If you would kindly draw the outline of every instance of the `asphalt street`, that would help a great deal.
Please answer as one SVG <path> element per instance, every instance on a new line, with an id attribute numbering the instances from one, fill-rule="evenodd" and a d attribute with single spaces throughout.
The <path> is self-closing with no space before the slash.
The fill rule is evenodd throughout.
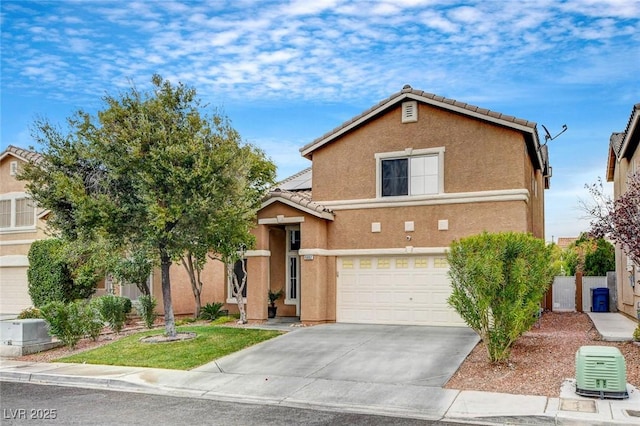
<path id="1" fill-rule="evenodd" d="M 176 424 L 203 425 L 332 425 L 405 425 L 409 426 L 441 424 L 453 425 L 457 423 L 437 423 L 420 420 L 294 408 L 275 405 L 259 405 L 153 395 L 124 392 L 6 382 L 0 382 L 0 424 L 5 425 L 43 424 L 80 425 L 153 425 Z"/>

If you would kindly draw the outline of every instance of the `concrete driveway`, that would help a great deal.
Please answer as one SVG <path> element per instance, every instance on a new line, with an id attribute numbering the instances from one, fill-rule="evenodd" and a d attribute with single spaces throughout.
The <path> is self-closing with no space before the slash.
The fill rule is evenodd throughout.
<path id="1" fill-rule="evenodd" d="M 327 324 L 298 329 L 198 368 L 193 371 L 221 371 L 225 373 L 247 375 L 268 375 L 313 378 L 333 380 L 441 387 L 449 379 L 479 340 L 477 336 L 471 329 L 458 327 L 399 326 L 381 325 Z"/>

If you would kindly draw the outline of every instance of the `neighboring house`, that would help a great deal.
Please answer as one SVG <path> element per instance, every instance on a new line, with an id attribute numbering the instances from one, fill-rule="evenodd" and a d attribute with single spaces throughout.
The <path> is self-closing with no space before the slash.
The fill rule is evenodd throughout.
<path id="1" fill-rule="evenodd" d="M 255 249 L 247 253 L 248 286 L 247 309 L 249 321 L 261 321 L 267 318 L 267 290 L 285 289 L 285 297 L 278 301 L 278 316 L 299 316 L 301 321 L 310 323 L 333 322 L 439 325 L 464 325 L 460 317 L 447 304 L 450 288 L 446 250 L 451 241 L 482 232 L 519 231 L 544 239 L 544 190 L 549 187 L 550 171 L 546 147 L 540 143 L 535 123 L 413 89 L 407 87 L 302 148 L 300 153 L 312 162 L 312 167 L 286 180 L 268 194 L 258 213 Z"/>
<path id="2" fill-rule="evenodd" d="M 578 237 L 559 237 L 557 240 L 557 245 L 560 249 L 564 250 L 568 248 L 580 238 Z"/>
<path id="3" fill-rule="evenodd" d="M 35 152 L 10 145 L 0 156 L 0 311 L 3 317 L 16 315 L 24 309 L 33 305 L 28 292 L 27 270 L 29 265 L 28 255 L 32 242 L 49 237 L 46 232 L 46 212 L 34 207 L 25 191 L 26 182 L 18 180 L 16 176 L 22 165 L 30 161 L 41 162 L 41 155 Z M 181 265 L 177 264 L 171 268 L 174 312 L 179 315 L 188 315 L 194 313 L 194 300 L 188 276 Z M 211 281 L 222 282 L 224 269 L 220 262 L 210 262 L 203 273 L 203 281 L 206 282 L 202 297 L 203 303 L 224 299 L 224 286 L 211 284 Z M 97 284 L 95 296 L 111 293 L 135 299 L 141 294 L 135 285 L 118 283 L 108 277 Z M 152 272 L 149 283 L 152 294 L 159 300 L 158 311 L 163 313 L 160 271 Z"/>
<path id="4" fill-rule="evenodd" d="M 627 189 L 627 181 L 630 175 L 636 172 L 640 172 L 640 151 L 638 147 L 640 136 L 640 103 L 634 105 L 626 128 L 623 133 L 612 133 L 610 140 L 607 173 L 607 182 L 613 182 L 614 188 L 614 199 L 618 199 Z M 618 299 L 618 309 L 626 314 L 636 318 L 638 309 L 640 309 L 640 266 L 633 263 L 617 243 L 616 248 L 616 276 Z"/>
<path id="5" fill-rule="evenodd" d="M 32 242 L 46 237 L 45 232 L 44 213 L 35 207 L 25 191 L 25 182 L 17 180 L 16 176 L 22 165 L 30 161 L 39 161 L 41 157 L 36 152 L 10 146 L 0 154 L 0 314 L 14 315 L 32 305 L 28 290 L 27 272 L 28 264 L 27 256 Z"/>

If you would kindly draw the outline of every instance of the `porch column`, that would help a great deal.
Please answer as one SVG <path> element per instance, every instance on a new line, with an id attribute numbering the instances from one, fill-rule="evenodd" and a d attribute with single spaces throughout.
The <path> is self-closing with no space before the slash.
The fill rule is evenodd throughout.
<path id="1" fill-rule="evenodd" d="M 325 274 L 326 268 L 326 256 L 313 256 L 313 260 L 301 260 L 301 313 L 300 320 L 303 322 L 323 322 L 327 320 L 326 315 L 326 278 Z"/>
<path id="2" fill-rule="evenodd" d="M 256 250 L 247 252 L 247 321 L 261 322 L 267 320 L 267 315 L 269 280 L 269 231 L 267 225 L 259 225 L 254 231 L 256 238 Z"/>

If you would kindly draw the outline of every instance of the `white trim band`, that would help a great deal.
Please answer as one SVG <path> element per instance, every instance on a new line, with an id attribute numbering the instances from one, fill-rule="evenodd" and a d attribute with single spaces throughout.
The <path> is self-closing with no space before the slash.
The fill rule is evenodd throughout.
<path id="1" fill-rule="evenodd" d="M 29 239 L 31 240 L 12 240 L 0 241 L 0 246 L 21 245 L 28 245 L 33 243 L 38 240 L 34 239 Z"/>
<path id="2" fill-rule="evenodd" d="M 0 267 L 16 267 L 29 266 L 28 256 L 24 255 L 6 255 L 4 256 L 0 256 Z"/>
<path id="3" fill-rule="evenodd" d="M 448 251 L 448 247 L 419 247 L 407 246 L 403 248 L 360 249 L 321 249 L 317 248 L 311 249 L 303 249 L 299 250 L 299 255 L 330 256 L 371 256 L 394 255 L 429 255 L 444 254 Z"/>
<path id="4" fill-rule="evenodd" d="M 271 251 L 269 250 L 247 250 L 244 254 L 245 257 L 270 257 L 271 255 Z"/>
<path id="5" fill-rule="evenodd" d="M 304 216 L 286 217 L 283 215 L 278 215 L 274 218 L 263 218 L 258 220 L 258 225 L 268 225 L 289 224 L 296 224 L 304 222 Z"/>
<path id="6" fill-rule="evenodd" d="M 328 201 L 317 201 L 333 210 L 345 210 L 375 208 L 404 207 L 411 206 L 443 205 L 446 204 L 461 204 L 487 202 L 497 202 L 522 201 L 528 204 L 530 199 L 529 191 L 525 189 L 513 189 L 509 190 L 483 191 L 477 192 L 442 194 L 419 196 L 387 197 L 379 199 L 344 200 Z"/>

